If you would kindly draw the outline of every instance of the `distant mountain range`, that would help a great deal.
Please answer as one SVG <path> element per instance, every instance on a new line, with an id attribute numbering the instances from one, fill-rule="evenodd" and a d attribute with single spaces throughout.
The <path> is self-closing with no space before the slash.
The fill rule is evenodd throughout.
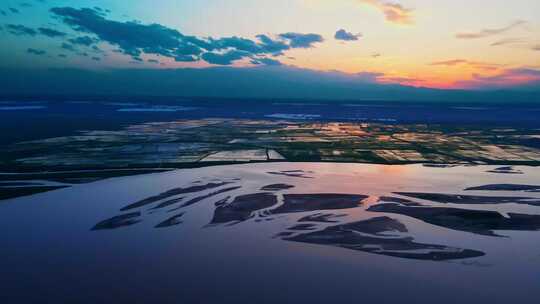
<path id="1" fill-rule="evenodd" d="M 157 96 L 283 99 L 368 100 L 392 100 L 490 102 L 508 103 L 515 102 L 540 102 L 540 84 L 511 90 L 482 90 L 475 91 L 420 88 L 389 84 L 376 84 L 376 76 L 368 73 L 348 74 L 337 72 L 324 72 L 286 66 L 238 68 L 224 67 L 194 69 L 190 68 L 178 69 L 118 69 L 96 70 L 70 69 L 0 69 L 0 98 L 15 98 L 25 96 L 82 96 Z"/>

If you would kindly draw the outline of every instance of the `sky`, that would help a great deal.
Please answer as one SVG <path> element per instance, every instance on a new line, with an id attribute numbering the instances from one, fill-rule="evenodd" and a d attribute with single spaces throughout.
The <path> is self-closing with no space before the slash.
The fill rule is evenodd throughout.
<path id="1" fill-rule="evenodd" d="M 207 68 L 222 67 L 242 69 L 271 66 L 308 71 L 333 73 L 374 84 L 388 84 L 441 89 L 467 89 L 478 90 L 528 88 L 540 89 L 540 1 L 533 0 L 362 0 L 134 0 L 2 0 L 0 7 L 0 69 L 80 69 L 93 71 L 117 69 L 148 69 Z"/>

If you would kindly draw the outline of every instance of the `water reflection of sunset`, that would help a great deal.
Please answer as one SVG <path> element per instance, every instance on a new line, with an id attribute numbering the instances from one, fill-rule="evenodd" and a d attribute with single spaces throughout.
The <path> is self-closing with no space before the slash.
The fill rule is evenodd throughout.
<path id="1" fill-rule="evenodd" d="M 395 176 L 404 177 L 404 175 L 410 174 L 414 173 L 414 167 L 404 166 L 394 165 L 396 166 L 381 166 L 377 169 L 379 169 L 381 173 Z"/>
<path id="2" fill-rule="evenodd" d="M 310 183 L 310 179 L 301 182 L 306 184 L 306 187 L 311 188 L 313 192 L 324 193 L 331 189 L 345 193 L 354 193 L 372 196 L 388 195 L 385 189 L 394 188 L 398 191 L 410 183 L 414 183 L 420 174 L 417 166 L 407 166 L 395 165 L 397 166 L 351 164 L 335 163 L 319 163 L 317 164 L 302 164 L 312 168 L 317 167 L 312 176 L 316 179 L 324 178 L 325 182 L 323 184 L 317 183 Z"/>

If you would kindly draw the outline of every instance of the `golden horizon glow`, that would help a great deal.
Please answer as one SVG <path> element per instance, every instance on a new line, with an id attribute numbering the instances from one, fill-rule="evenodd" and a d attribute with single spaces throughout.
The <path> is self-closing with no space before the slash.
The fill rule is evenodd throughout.
<path id="1" fill-rule="evenodd" d="M 420 87 L 452 89 L 466 89 L 496 86 L 509 87 L 540 83 L 540 0 L 517 0 L 510 3 L 506 0 L 478 1 L 459 0 L 445 1 L 417 0 L 286 0 L 262 1 L 239 0 L 233 4 L 225 0 L 206 0 L 194 1 L 162 0 L 157 6 L 152 0 L 139 0 L 128 6 L 121 0 L 59 0 L 54 3 L 47 2 L 20 9 L 21 13 L 6 13 L 4 28 L 0 35 L 12 48 L 0 50 L 1 66 L 38 66 L 100 68 L 180 68 L 185 67 L 206 68 L 214 65 L 200 58 L 193 62 L 181 61 L 153 54 L 141 54 L 144 64 L 134 65 L 132 57 L 114 52 L 118 45 L 103 43 L 99 46 L 108 52 L 99 58 L 99 64 L 87 57 L 74 56 L 64 61 L 51 55 L 38 57 L 31 49 L 61 52 L 60 43 L 42 35 L 10 35 L 14 30 L 5 27 L 20 24 L 36 29 L 47 24 L 58 24 L 58 20 L 51 17 L 51 7 L 70 6 L 80 8 L 100 6 L 111 10 L 105 14 L 108 20 L 122 22 L 136 20 L 142 24 L 158 24 L 186 35 L 203 38 L 239 37 L 257 41 L 260 33 L 278 40 L 281 33 L 314 33 L 325 39 L 304 47 L 291 48 L 278 55 L 266 53 L 268 59 L 277 60 L 286 65 L 320 71 L 337 71 L 349 74 L 371 74 L 376 83 L 392 83 Z M 250 56 L 226 64 L 237 67 L 253 66 Z M 0 9 L 5 12 L 19 4 L 16 0 L 10 0 L 0 5 Z M 340 39 L 333 37 L 339 29 L 351 36 Z M 149 64 L 150 60 L 159 61 L 162 65 Z"/>

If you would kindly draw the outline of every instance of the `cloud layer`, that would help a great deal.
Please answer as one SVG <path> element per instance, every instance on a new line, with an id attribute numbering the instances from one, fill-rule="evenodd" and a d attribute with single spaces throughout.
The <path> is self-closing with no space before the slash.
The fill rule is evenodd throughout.
<path id="1" fill-rule="evenodd" d="M 382 0 L 359 0 L 360 2 L 371 6 L 381 11 L 385 15 L 385 19 L 389 22 L 397 24 L 414 24 L 413 10 L 405 7 L 400 4 L 391 2 L 387 2 Z"/>
<path id="2" fill-rule="evenodd" d="M 503 67 L 503 65 L 498 64 L 475 61 L 474 61 L 462 59 L 453 59 L 451 60 L 439 61 L 431 63 L 431 65 L 436 66 L 446 66 L 450 67 L 459 66 L 468 66 L 479 69 L 486 70 L 495 70 Z"/>
<path id="3" fill-rule="evenodd" d="M 42 50 L 40 50 L 32 48 L 28 48 L 27 51 L 27 53 L 40 56 L 46 54 L 46 51 Z"/>
<path id="4" fill-rule="evenodd" d="M 525 25 L 527 22 L 522 20 L 518 20 L 505 27 L 489 29 L 484 29 L 477 32 L 468 32 L 458 33 L 456 34 L 456 38 L 461 39 L 476 39 L 489 37 L 494 36 L 508 32 L 518 27 Z"/>
<path id="5" fill-rule="evenodd" d="M 276 64 L 276 60 L 269 58 L 283 55 L 284 51 L 297 48 L 310 48 L 324 40 L 321 35 L 310 33 L 306 34 L 289 32 L 272 37 L 265 35 L 258 35 L 257 40 L 253 40 L 234 36 L 223 38 L 202 38 L 185 35 L 174 29 L 158 24 L 144 24 L 132 21 L 121 22 L 108 19 L 105 12 L 100 9 L 85 8 L 79 9 L 68 7 L 57 7 L 50 10 L 59 20 L 67 25 L 73 30 L 86 36 L 68 40 L 71 45 L 76 44 L 89 46 L 95 43 L 104 42 L 117 47 L 119 52 L 129 55 L 136 61 L 142 61 L 141 56 L 145 54 L 167 57 L 179 62 L 193 62 L 203 60 L 211 64 L 224 65 L 229 65 L 239 60 L 248 59 L 259 64 Z M 12 29 L 18 32 L 25 33 L 26 29 Z"/>
<path id="6" fill-rule="evenodd" d="M 465 88 L 486 89 L 495 89 L 517 87 L 525 87 L 536 88 L 540 87 L 540 69 L 523 67 L 521 68 L 513 68 L 504 70 L 497 74 L 492 76 L 473 75 L 473 79 L 456 83 L 460 86 Z"/>
<path id="7" fill-rule="evenodd" d="M 334 37 L 336 40 L 349 41 L 355 41 L 359 40 L 360 37 L 362 37 L 362 34 L 354 34 L 343 29 L 339 29 L 335 34 Z"/>

